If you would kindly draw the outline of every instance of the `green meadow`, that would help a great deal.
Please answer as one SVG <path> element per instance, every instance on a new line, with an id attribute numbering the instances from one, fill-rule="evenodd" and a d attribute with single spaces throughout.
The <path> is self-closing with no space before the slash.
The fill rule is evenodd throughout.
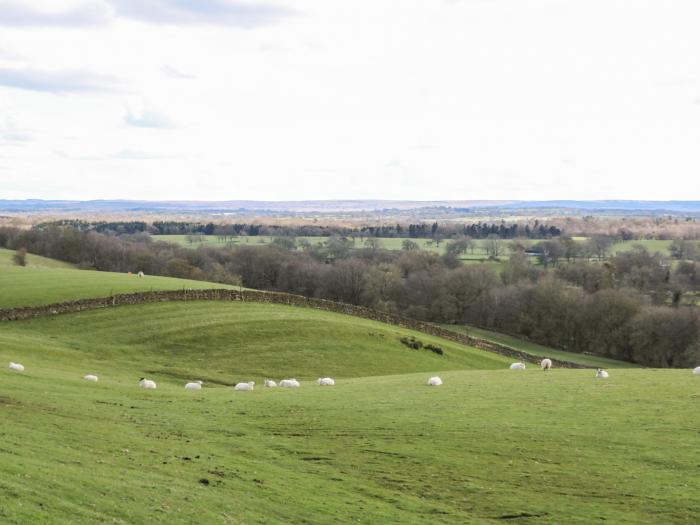
<path id="1" fill-rule="evenodd" d="M 323 311 L 279 305 L 203 301 L 134 305 L 0 323 L 0 524 L 148 523 L 313 524 L 341 523 L 392 524 L 528 523 L 532 524 L 643 523 L 695 523 L 699 488 L 697 441 L 700 428 L 694 418 L 700 393 L 700 378 L 685 370 L 640 369 L 590 356 L 575 356 L 491 332 L 464 327 L 470 334 L 528 351 L 610 368 L 610 379 L 596 379 L 592 370 L 508 370 L 510 360 L 492 353 L 374 321 Z M 191 286 L 186 280 L 148 278 L 81 270 L 51 260 L 30 256 L 26 267 L 12 266 L 10 251 L 0 252 L 0 306 L 29 305 L 143 289 Z M 300 389 L 263 389 L 263 380 L 295 377 L 301 381 Z M 412 336 L 443 349 L 444 355 L 408 348 L 400 340 Z M 319 387 L 314 380 L 324 375 L 336 378 L 336 387 Z M 234 391 L 235 382 L 256 381 L 253 392 Z M 141 376 L 158 382 L 156 391 L 138 388 Z M 203 380 L 202 391 L 184 391 L 185 381 Z M 439 375 L 445 383 L 438 388 L 425 385 L 431 375 Z M 10 360 L 25 365 L 24 373 L 7 369 Z M 83 380 L 87 373 L 99 375 L 98 384 Z"/>
<path id="2" fill-rule="evenodd" d="M 186 288 L 198 289 L 209 288 L 229 288 L 229 286 L 198 281 L 148 275 L 142 278 L 124 273 L 103 272 L 80 270 L 67 263 L 32 255 L 27 255 L 27 267 L 15 266 L 12 261 L 13 251 L 0 248 L 0 308 L 37 305 L 95 297 L 104 297 L 122 293 L 181 289 Z"/>
<path id="3" fill-rule="evenodd" d="M 697 519 L 698 469 L 696 409 L 700 384 L 688 371 L 613 369 L 608 380 L 594 379 L 592 370 L 510 371 L 502 357 L 419 334 L 414 336 L 443 347 L 445 356 L 409 349 L 399 342 L 406 330 L 337 314 L 276 305 L 200 302 L 130 306 L 7 323 L 0 326 L 0 360 L 24 363 L 25 373 L 0 370 L 0 412 L 2 421 L 0 522 L 7 523 L 424 523 L 692 523 Z M 250 393 L 233 391 L 234 382 L 292 376 L 302 381 L 301 389 L 256 389 Z M 157 380 L 158 389 L 150 392 L 136 387 L 141 375 Z M 336 377 L 336 387 L 318 387 L 313 380 L 322 374 Z M 184 381 L 203 379 L 203 391 L 184 391 Z M 439 372 L 445 385 L 428 388 L 426 378 Z M 81 379 L 86 372 L 101 376 L 96 384 Z"/>

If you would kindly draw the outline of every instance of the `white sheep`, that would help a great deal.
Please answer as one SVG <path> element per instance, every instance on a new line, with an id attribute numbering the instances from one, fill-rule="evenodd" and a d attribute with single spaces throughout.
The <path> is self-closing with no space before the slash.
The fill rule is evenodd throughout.
<path id="1" fill-rule="evenodd" d="M 700 375 L 700 366 L 694 368 L 692 372 L 695 375 Z"/>
<path id="2" fill-rule="evenodd" d="M 334 386 L 335 384 L 335 380 L 329 377 L 324 377 L 326 378 L 318 378 L 317 383 L 321 386 Z"/>
<path id="3" fill-rule="evenodd" d="M 240 391 L 252 391 L 254 388 L 255 383 L 256 382 L 253 381 L 249 382 L 245 382 L 237 383 L 234 388 L 235 390 Z"/>
<path id="4" fill-rule="evenodd" d="M 84 376 L 84 380 L 92 382 L 98 382 L 98 376 L 92 374 L 88 374 Z"/>
<path id="5" fill-rule="evenodd" d="M 289 379 L 284 379 L 279 382 L 279 386 L 285 388 L 296 388 L 300 387 L 300 382 L 293 378 Z"/>
<path id="6" fill-rule="evenodd" d="M 24 371 L 24 366 L 18 363 L 10 362 L 9 367 L 10 370 L 12 370 L 20 372 Z"/>
<path id="7" fill-rule="evenodd" d="M 511 364 L 510 367 L 511 370 L 525 370 L 526 368 L 525 364 L 521 362 L 518 362 Z"/>
<path id="8" fill-rule="evenodd" d="M 546 371 L 551 369 L 552 365 L 552 363 L 551 359 L 547 358 L 546 358 L 541 361 L 540 365 L 542 369 L 542 370 Z"/>
<path id="9" fill-rule="evenodd" d="M 608 378 L 609 376 L 608 372 L 603 369 L 599 368 L 597 370 L 596 368 L 596 373 L 595 377 L 598 378 Z"/>
<path id="10" fill-rule="evenodd" d="M 141 388 L 148 389 L 156 389 L 157 387 L 155 381 L 148 379 L 142 378 L 141 377 L 139 381 L 139 385 Z"/>
<path id="11" fill-rule="evenodd" d="M 430 386 L 441 386 L 443 383 L 440 377 L 436 376 L 435 376 L 428 378 L 427 385 Z"/>
<path id="12" fill-rule="evenodd" d="M 138 278 L 142 278 L 144 277 L 144 273 L 143 271 L 139 271 L 137 274 Z"/>
<path id="13" fill-rule="evenodd" d="M 272 388 L 277 387 L 277 383 L 276 382 L 272 380 L 266 379 L 264 382 L 264 387 Z"/>
<path id="14" fill-rule="evenodd" d="M 187 390 L 201 390 L 203 382 L 200 380 L 192 382 L 187 382 L 184 388 Z"/>

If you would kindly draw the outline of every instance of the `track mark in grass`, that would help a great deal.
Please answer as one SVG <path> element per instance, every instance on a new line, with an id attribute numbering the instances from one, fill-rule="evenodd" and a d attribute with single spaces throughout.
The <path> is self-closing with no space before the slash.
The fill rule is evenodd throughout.
<path id="1" fill-rule="evenodd" d="M 509 520 L 514 519 L 528 518 L 532 518 L 543 517 L 549 514 L 545 512 L 541 513 L 532 513 L 522 512 L 522 513 L 497 516 L 493 519 Z"/>

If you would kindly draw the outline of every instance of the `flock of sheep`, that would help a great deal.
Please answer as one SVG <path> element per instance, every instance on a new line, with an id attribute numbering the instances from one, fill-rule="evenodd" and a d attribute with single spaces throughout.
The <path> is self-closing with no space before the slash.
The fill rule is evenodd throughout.
<path id="1" fill-rule="evenodd" d="M 285 388 L 300 388 L 300 382 L 294 378 L 282 379 L 279 384 L 272 380 L 268 379 L 264 380 L 264 386 L 268 388 L 280 387 Z M 237 383 L 233 388 L 237 391 L 252 391 L 255 385 L 255 381 Z M 157 385 L 155 381 L 143 377 L 139 379 L 139 387 L 146 389 L 156 389 Z M 199 380 L 186 383 L 184 387 L 187 390 L 202 390 L 203 381 Z M 318 386 L 334 386 L 336 381 L 328 376 L 317 380 Z M 438 376 L 431 376 L 427 382 L 427 386 L 439 386 L 443 384 L 442 379 Z M 8 369 L 19 372 L 23 372 L 26 368 L 20 363 L 10 362 Z M 552 369 L 552 363 L 551 359 L 545 358 L 540 363 L 540 368 L 545 371 Z M 526 365 L 521 362 L 515 362 L 510 365 L 510 370 L 526 370 Z M 609 378 L 609 373 L 605 370 L 597 367 L 595 377 L 598 378 Z M 92 374 L 88 374 L 84 376 L 85 381 L 96 382 L 99 380 L 98 376 Z M 692 370 L 693 375 L 700 375 L 700 365 Z"/>

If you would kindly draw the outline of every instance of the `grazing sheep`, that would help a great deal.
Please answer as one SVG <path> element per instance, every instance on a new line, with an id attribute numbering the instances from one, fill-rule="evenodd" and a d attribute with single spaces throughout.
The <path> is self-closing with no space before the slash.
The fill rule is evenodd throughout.
<path id="1" fill-rule="evenodd" d="M 144 277 L 144 273 L 143 271 L 139 271 L 137 274 L 138 278 L 142 278 Z"/>
<path id="2" fill-rule="evenodd" d="M 526 368 L 525 364 L 521 362 L 518 362 L 511 364 L 510 367 L 511 370 L 525 370 Z"/>
<path id="3" fill-rule="evenodd" d="M 542 369 L 542 370 L 546 371 L 551 369 L 552 365 L 552 363 L 551 359 L 547 358 L 546 358 L 541 361 L 540 365 Z"/>
<path id="4" fill-rule="evenodd" d="M 157 387 L 155 381 L 143 378 L 140 378 L 139 382 L 139 386 L 142 388 L 147 389 L 156 389 Z"/>
<path id="5" fill-rule="evenodd" d="M 596 373 L 595 377 L 598 378 L 608 378 L 609 376 L 608 372 L 603 369 L 599 368 L 597 370 L 596 368 Z"/>
<path id="6" fill-rule="evenodd" d="M 293 378 L 289 379 L 284 379 L 279 382 L 279 386 L 285 388 L 296 388 L 300 387 L 300 382 Z"/>
<path id="7" fill-rule="evenodd" d="M 24 371 L 24 366 L 18 363 L 10 362 L 9 367 L 9 369 L 20 372 Z"/>
<path id="8" fill-rule="evenodd" d="M 254 388 L 255 382 L 251 381 L 252 382 L 247 382 L 237 383 L 234 388 L 238 391 L 252 391 Z"/>
<path id="9" fill-rule="evenodd" d="M 92 374 L 88 374 L 84 376 L 84 380 L 86 380 L 92 382 L 98 382 L 98 376 Z"/>
<path id="10" fill-rule="evenodd" d="M 321 386 L 334 386 L 335 384 L 335 380 L 329 377 L 324 377 L 326 378 L 318 378 L 317 383 Z"/>
<path id="11" fill-rule="evenodd" d="M 427 385 L 430 386 L 441 386 L 443 383 L 440 377 L 436 376 L 435 376 L 428 378 Z"/>
<path id="12" fill-rule="evenodd" d="M 694 368 L 692 372 L 695 375 L 700 375 L 700 366 Z"/>
<path id="13" fill-rule="evenodd" d="M 264 387 L 272 388 L 277 387 L 277 383 L 276 382 L 272 380 L 266 379 L 264 382 Z"/>
<path id="14" fill-rule="evenodd" d="M 190 382 L 186 383 L 185 388 L 187 390 L 201 390 L 203 382 L 199 380 L 198 381 Z"/>

